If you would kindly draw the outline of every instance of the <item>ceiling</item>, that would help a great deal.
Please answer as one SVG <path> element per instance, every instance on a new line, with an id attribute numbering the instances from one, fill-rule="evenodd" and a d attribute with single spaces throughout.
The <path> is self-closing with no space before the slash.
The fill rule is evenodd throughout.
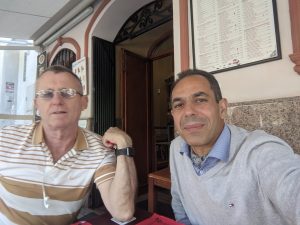
<path id="1" fill-rule="evenodd" d="M 84 9 L 93 4 L 95 6 L 100 0 L 0 0 L 0 38 L 8 38 L 30 40 L 34 40 L 35 45 L 40 45 L 39 40 L 43 41 L 51 35 L 50 32 L 52 29 L 53 33 L 79 14 Z M 126 19 L 141 7 L 152 1 L 153 0 L 129 0 L 125 6 L 123 0 L 114 1 L 109 10 L 117 10 L 115 11 L 111 11 L 104 16 L 103 17 L 96 30 L 101 34 L 100 37 L 110 41 L 105 37 L 109 35 L 113 39 Z M 151 31 L 141 36 L 145 37 L 147 34 L 151 37 L 157 37 L 153 34 L 158 28 Z M 161 26 L 161 31 L 163 34 L 163 30 L 170 30 L 167 27 L 173 26 L 168 22 L 166 26 Z M 98 36 L 96 33 L 92 35 Z M 63 25 L 63 21 L 66 20 Z"/>
<path id="2" fill-rule="evenodd" d="M 35 40 L 61 19 L 63 17 L 72 9 L 76 6 L 82 3 L 81 0 L 0 0 L 0 37 L 9 38 L 31 40 Z"/>

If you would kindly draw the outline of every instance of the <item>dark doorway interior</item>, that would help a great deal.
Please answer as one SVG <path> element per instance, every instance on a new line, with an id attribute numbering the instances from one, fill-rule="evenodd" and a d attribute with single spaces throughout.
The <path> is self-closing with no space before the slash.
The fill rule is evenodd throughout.
<path id="1" fill-rule="evenodd" d="M 149 83 L 151 79 L 149 68 L 149 60 L 143 57 L 126 50 L 123 50 L 123 71 L 121 79 L 122 81 L 123 92 L 122 96 L 124 107 L 124 129 L 131 137 L 133 141 L 133 146 L 136 150 L 136 154 L 134 158 L 137 169 L 139 184 L 140 187 L 147 185 L 147 176 L 149 169 L 149 146 L 151 146 L 150 125 L 150 118 L 149 107 L 150 109 Z"/>
<path id="2" fill-rule="evenodd" d="M 95 37 L 94 36 L 92 40 L 93 46 L 93 89 L 88 91 L 93 92 L 94 98 L 94 113 L 94 123 L 93 131 L 99 134 L 103 135 L 106 130 L 110 127 L 115 126 L 115 91 L 116 93 L 115 85 L 116 81 L 115 66 L 115 48 L 114 44 L 102 39 Z M 93 186 L 92 192 L 90 196 L 89 207 L 94 208 L 98 207 L 103 204 L 98 190 L 96 188 L 94 184 Z"/>

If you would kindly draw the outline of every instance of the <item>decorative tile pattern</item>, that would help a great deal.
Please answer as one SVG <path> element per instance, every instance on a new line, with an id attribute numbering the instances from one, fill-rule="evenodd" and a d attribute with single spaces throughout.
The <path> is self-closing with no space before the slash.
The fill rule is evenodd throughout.
<path id="1" fill-rule="evenodd" d="M 228 116 L 226 120 L 227 123 L 236 125 L 244 128 L 248 130 L 260 129 L 272 134 L 281 138 L 291 145 L 295 152 L 300 153 L 300 96 L 295 97 L 275 99 L 256 101 L 248 102 L 244 102 L 229 104 L 228 111 Z"/>

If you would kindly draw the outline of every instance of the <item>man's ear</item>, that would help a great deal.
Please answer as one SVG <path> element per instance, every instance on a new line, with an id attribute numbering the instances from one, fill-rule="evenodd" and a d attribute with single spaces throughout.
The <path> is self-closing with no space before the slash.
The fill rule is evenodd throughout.
<path id="1" fill-rule="evenodd" d="M 85 96 L 82 96 L 81 99 L 81 110 L 83 111 L 87 108 L 88 104 L 88 98 L 85 94 Z"/>
<path id="2" fill-rule="evenodd" d="M 34 98 L 33 103 L 34 110 L 35 108 L 36 110 L 38 106 L 36 105 L 38 105 L 37 102 L 36 98 Z"/>
<path id="3" fill-rule="evenodd" d="M 226 98 L 222 98 L 219 102 L 219 109 L 220 115 L 222 119 L 225 119 L 227 115 L 228 102 Z"/>

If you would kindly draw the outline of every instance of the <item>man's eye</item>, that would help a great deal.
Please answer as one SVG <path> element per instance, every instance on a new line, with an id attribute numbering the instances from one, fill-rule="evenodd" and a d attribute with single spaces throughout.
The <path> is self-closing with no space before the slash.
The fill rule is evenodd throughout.
<path id="1" fill-rule="evenodd" d="M 42 92 L 41 93 L 41 97 L 44 98 L 52 98 L 53 96 L 53 91 L 51 90 L 46 90 Z"/>
<path id="2" fill-rule="evenodd" d="M 61 96 L 65 97 L 69 97 L 73 94 L 67 89 L 64 89 L 60 90 L 60 92 Z"/>
<path id="3" fill-rule="evenodd" d="M 70 88 L 68 89 L 61 89 L 60 92 L 61 96 L 65 98 L 71 98 L 75 96 L 76 94 L 76 90 Z"/>
<path id="4" fill-rule="evenodd" d="M 196 103 L 200 103 L 207 102 L 207 99 L 200 98 L 196 98 L 195 101 Z"/>
<path id="5" fill-rule="evenodd" d="M 172 105 L 174 106 L 171 108 L 175 109 L 179 109 L 183 107 L 183 104 L 181 103 L 177 103 Z"/>
<path id="6" fill-rule="evenodd" d="M 43 93 L 43 96 L 48 98 L 49 96 L 51 98 L 53 96 L 53 92 L 51 91 L 47 91 Z"/>

